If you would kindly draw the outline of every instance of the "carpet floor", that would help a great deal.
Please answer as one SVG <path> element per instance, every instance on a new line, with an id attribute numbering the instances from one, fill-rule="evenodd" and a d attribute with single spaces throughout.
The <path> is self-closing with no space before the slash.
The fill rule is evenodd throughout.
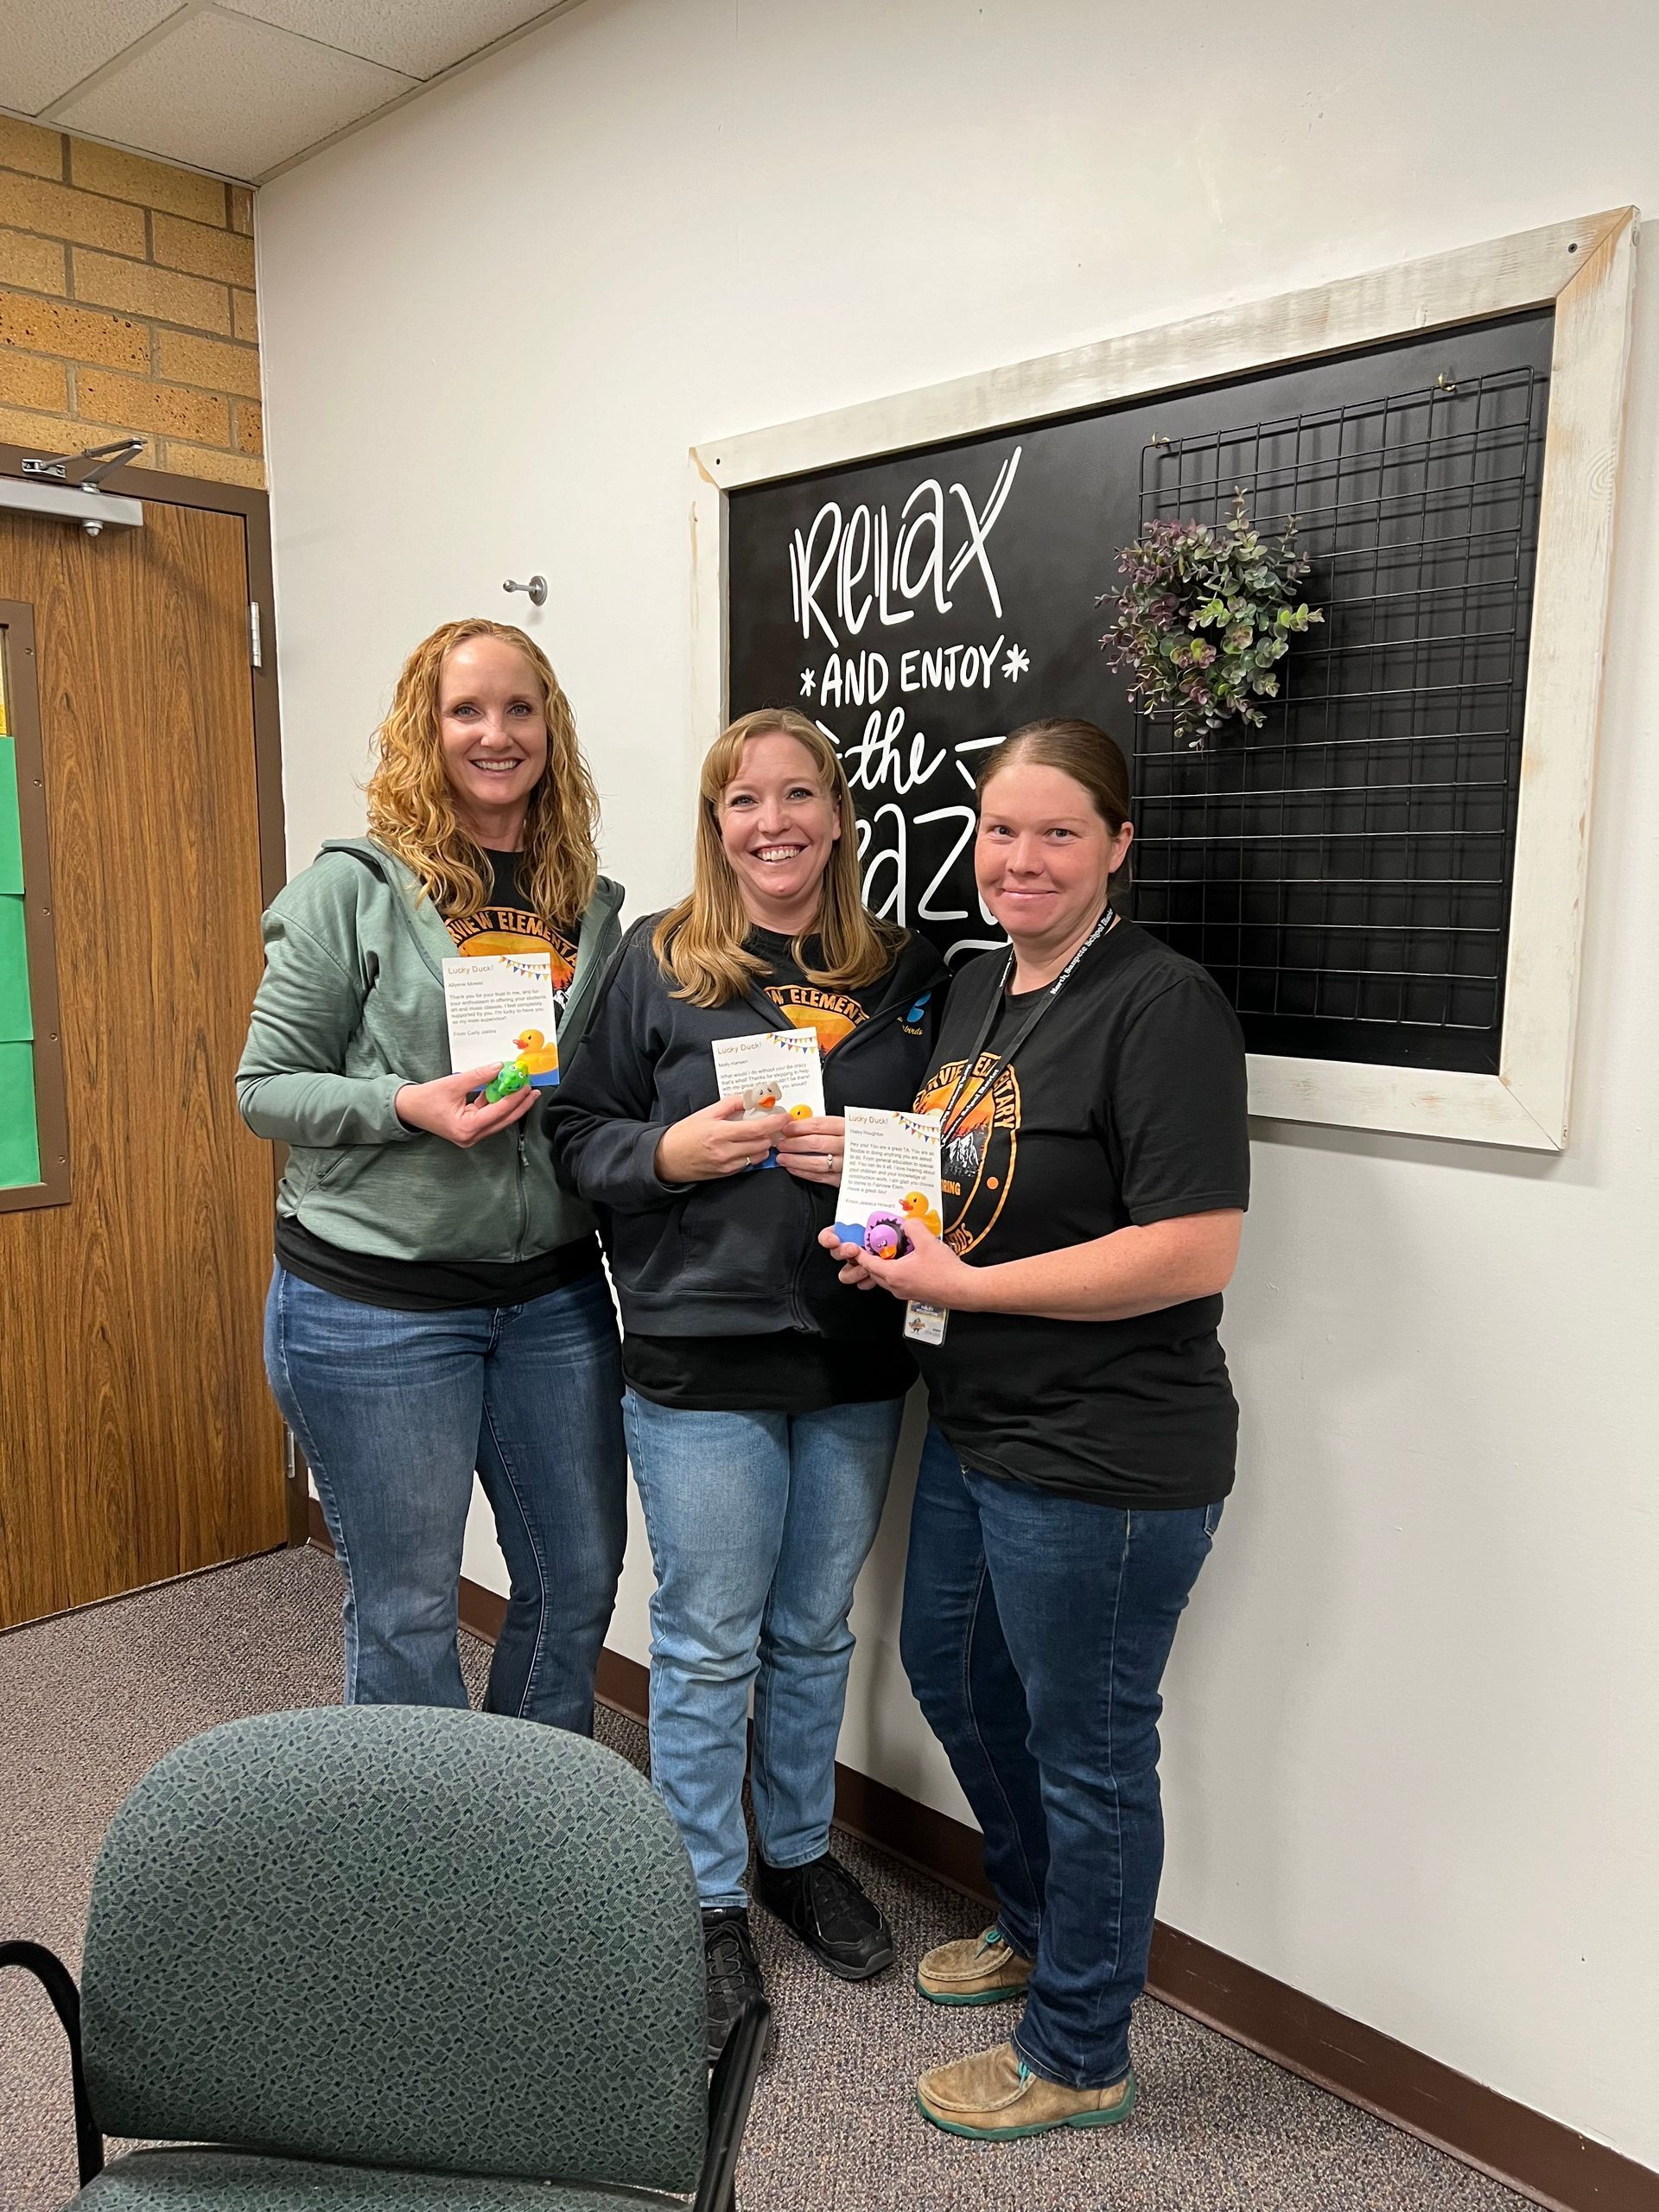
<path id="1" fill-rule="evenodd" d="M 899 1948 L 899 1969 L 874 1986 L 834 1981 L 758 1910 L 754 1926 L 778 2023 L 778 2047 L 760 2082 L 738 2186 L 741 2212 L 1524 2212 L 1527 2201 L 1149 1999 L 1141 2005 L 1135 2027 L 1143 2104 L 1133 2124 L 1104 2135 L 1070 2133 L 1006 2145 L 976 2146 L 939 2135 L 915 2114 L 912 2085 L 919 2070 L 992 2042 L 1003 2015 L 938 2011 L 913 1997 L 910 1970 L 929 1945 L 975 1929 L 982 1915 L 959 1895 L 844 1837 L 837 1847 L 890 1916 Z M 0 1636 L 0 1713 L 5 1716 L 0 1782 L 0 1934 L 41 1940 L 77 1965 L 92 1861 L 105 1825 L 130 1786 L 165 1751 L 200 1730 L 241 1714 L 333 1702 L 338 1686 L 338 1583 L 332 1560 L 312 1550 L 253 1560 Z M 59 2033 L 42 1995 L 20 1974 L 0 1979 L 0 2203 L 7 2212 L 46 2212 L 74 2193 L 68 2077 Z M 645 1731 L 628 1718 L 601 1713 L 601 1738 L 643 1765 Z M 464 1662 L 476 1698 L 481 1688 L 487 1649 L 463 1637 Z"/>

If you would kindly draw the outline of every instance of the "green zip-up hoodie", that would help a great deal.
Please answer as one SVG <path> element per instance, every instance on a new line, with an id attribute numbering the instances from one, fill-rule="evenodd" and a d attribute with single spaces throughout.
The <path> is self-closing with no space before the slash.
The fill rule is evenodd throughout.
<path id="1" fill-rule="evenodd" d="M 235 1083 L 240 1114 L 254 1133 L 290 1147 L 276 1206 L 318 1237 L 346 1249 L 396 1259 L 510 1262 L 534 1256 L 592 1232 L 594 1214 L 556 1182 L 538 1101 L 522 1121 L 468 1150 L 401 1123 L 392 1104 L 398 1088 L 450 1073 L 442 964 L 456 951 L 445 924 L 410 868 L 370 840 L 326 843 L 318 859 L 281 892 L 263 919 L 267 963 Z M 580 925 L 576 968 L 557 1033 L 561 1061 L 567 1069 L 619 936 L 622 888 L 602 876 Z"/>

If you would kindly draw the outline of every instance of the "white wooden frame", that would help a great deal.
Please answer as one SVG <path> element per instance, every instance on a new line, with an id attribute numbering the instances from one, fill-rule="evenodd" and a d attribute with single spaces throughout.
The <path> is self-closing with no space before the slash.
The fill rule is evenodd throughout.
<path id="1" fill-rule="evenodd" d="M 693 448 L 692 628 L 695 727 L 706 739 L 727 719 L 726 494 L 740 487 L 1552 303 L 1555 309 L 1499 1074 L 1487 1075 L 1251 1054 L 1249 1108 L 1255 1116 L 1560 1150 L 1567 1142 L 1588 836 L 1634 274 L 1635 209 L 1625 207 L 1095 344 Z"/>

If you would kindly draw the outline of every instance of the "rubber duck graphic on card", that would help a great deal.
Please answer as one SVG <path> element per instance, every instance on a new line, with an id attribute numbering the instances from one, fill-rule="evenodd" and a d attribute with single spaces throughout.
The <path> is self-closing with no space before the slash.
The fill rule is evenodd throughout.
<path id="1" fill-rule="evenodd" d="M 798 1120 L 824 1115 L 821 1055 L 817 1035 L 814 1030 L 791 1028 L 717 1040 L 712 1046 L 719 1097 L 741 1097 L 746 1121 L 781 1112 Z M 759 1168 L 777 1166 L 776 1151 L 769 1149 L 764 1160 L 753 1164 Z"/>
<path id="2" fill-rule="evenodd" d="M 461 957 L 442 963 L 452 1069 L 459 1070 L 492 1061 L 502 1064 L 484 1094 L 491 1103 L 527 1087 L 547 1090 L 559 1083 L 559 1069 L 551 957 L 546 951 Z"/>
<path id="3" fill-rule="evenodd" d="M 845 1150 L 835 1229 L 842 1243 L 860 1246 L 878 1258 L 899 1257 L 912 1249 L 918 1229 L 937 1237 L 943 1233 L 941 1179 L 941 1116 L 849 1107 L 845 1115 Z M 935 1344 L 942 1339 L 947 1318 L 942 1309 L 913 1300 L 906 1308 L 905 1333 L 914 1340 Z"/>

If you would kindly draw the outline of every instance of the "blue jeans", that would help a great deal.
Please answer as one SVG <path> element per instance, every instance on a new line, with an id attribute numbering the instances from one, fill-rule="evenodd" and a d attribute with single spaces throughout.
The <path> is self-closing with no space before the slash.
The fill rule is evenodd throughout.
<path id="1" fill-rule="evenodd" d="M 651 1603 L 650 1743 L 653 1780 L 683 1834 L 704 1906 L 743 1906 L 748 1847 L 741 1802 L 750 1684 L 755 1686 L 751 1793 L 761 1856 L 780 1869 L 804 1865 L 826 1851 L 834 1800 L 834 1765 L 854 1639 L 848 1623 L 855 1580 L 877 1532 L 900 1423 L 903 1400 L 841 1406 L 810 1414 L 703 1411 L 662 1407 L 626 1391 L 624 1420 L 658 1584 Z"/>
<path id="2" fill-rule="evenodd" d="M 344 1579 L 345 1694 L 347 1703 L 467 1706 L 457 1649 L 457 1584 L 475 1469 L 490 1501 L 510 1576 L 510 1594 L 490 1673 L 486 1708 L 591 1734 L 594 1669 L 611 1615 L 626 1539 L 626 1463 L 620 1416 L 621 1379 L 616 1326 L 607 1286 L 598 1272 L 522 1306 L 412 1313 L 356 1303 L 315 1287 L 277 1267 L 266 1305 L 265 1357 L 273 1393 L 313 1472 Z"/>
<path id="3" fill-rule="evenodd" d="M 983 1831 L 985 1869 L 999 1901 L 999 1926 L 1014 1949 L 1035 1962 L 1026 2010 L 1013 2042 L 1036 2074 L 1078 2088 L 1110 2086 L 1128 2071 L 1130 2009 L 1144 1982 L 1164 1846 L 1158 1774 L 1160 1684 L 1182 1610 L 1210 1548 L 1223 1508 L 1133 1511 L 1044 1492 L 964 1468 L 937 1429 L 930 1429 L 922 1456 L 911 1531 L 901 1632 L 905 1670 Z"/>

